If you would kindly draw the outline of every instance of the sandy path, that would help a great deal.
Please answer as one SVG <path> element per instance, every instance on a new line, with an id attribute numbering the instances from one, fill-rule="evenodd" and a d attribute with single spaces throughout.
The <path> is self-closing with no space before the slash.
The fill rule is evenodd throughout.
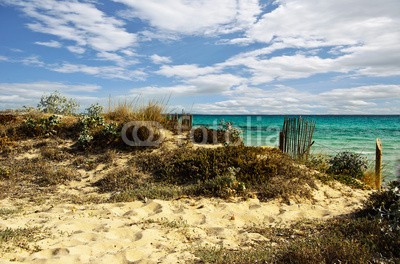
<path id="1" fill-rule="evenodd" d="M 6 219 L 0 219 L 0 229 L 11 228 L 40 226 L 47 229 L 52 235 L 35 243 L 42 249 L 32 254 L 23 251 L 7 252 L 2 258 L 2 263 L 16 263 L 21 262 L 40 263 L 186 263 L 196 259 L 191 250 L 201 246 L 221 246 L 234 249 L 246 247 L 268 238 L 256 233 L 248 233 L 245 227 L 256 226 L 269 226 L 286 225 L 302 219 L 323 219 L 348 213 L 359 207 L 368 194 L 364 191 L 352 190 L 346 186 L 338 185 L 334 188 L 320 185 L 319 190 L 314 192 L 315 202 L 282 204 L 277 201 L 261 202 L 257 199 L 237 202 L 229 202 L 217 199 L 183 199 L 172 201 L 150 200 L 146 202 L 140 201 L 128 203 L 79 205 L 63 204 L 52 206 L 48 203 L 40 206 L 25 206 L 19 214 L 13 215 Z M 10 208 L 16 203 L 3 199 L 0 206 Z"/>

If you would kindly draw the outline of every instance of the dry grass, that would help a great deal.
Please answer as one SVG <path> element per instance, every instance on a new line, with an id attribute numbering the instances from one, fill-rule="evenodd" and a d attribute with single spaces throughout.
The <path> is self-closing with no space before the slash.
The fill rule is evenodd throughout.
<path id="1" fill-rule="evenodd" d="M 0 256 L 2 252 L 15 251 L 16 248 L 20 248 L 32 252 L 36 252 L 41 249 L 33 243 L 44 238 L 49 235 L 46 231 L 39 227 L 33 227 L 29 228 L 20 228 L 14 229 L 8 228 L 4 229 L 0 229 Z"/>
<path id="2" fill-rule="evenodd" d="M 304 264 L 331 263 L 398 263 L 400 256 L 398 249 L 400 244 L 399 235 L 399 231 L 388 233 L 381 231 L 382 224 L 379 220 L 362 218 L 339 218 L 329 220 L 325 222 L 302 222 L 295 224 L 288 228 L 267 228 L 265 227 L 251 228 L 247 231 L 251 233 L 258 233 L 269 239 L 268 241 L 262 242 L 249 249 L 230 250 L 222 248 L 201 248 L 194 252 L 200 258 L 203 263 L 288 263 Z"/>
<path id="3" fill-rule="evenodd" d="M 376 188 L 375 179 L 375 172 L 371 169 L 366 171 L 361 179 L 361 181 L 367 185 L 369 187 L 374 189 Z"/>
<path id="4" fill-rule="evenodd" d="M 146 104 L 142 104 L 140 96 L 130 101 L 126 100 L 115 102 L 110 99 L 108 108 L 105 114 L 106 119 L 117 122 L 122 123 L 132 121 L 154 121 L 158 122 L 162 124 L 165 123 L 165 118 L 164 114 L 166 111 L 166 100 L 156 101 L 150 101 Z"/>
<path id="5" fill-rule="evenodd" d="M 39 199 L 48 193 L 51 193 L 57 185 L 66 183 L 72 180 L 79 180 L 80 176 L 78 172 L 69 166 L 57 164 L 44 159 L 42 157 L 30 159 L 15 159 L 15 157 L 0 160 L 0 198 L 20 198 Z"/>

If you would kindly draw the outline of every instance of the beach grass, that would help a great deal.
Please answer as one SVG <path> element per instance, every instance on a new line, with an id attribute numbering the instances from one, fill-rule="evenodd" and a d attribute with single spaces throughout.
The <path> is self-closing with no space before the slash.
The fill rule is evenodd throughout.
<path id="1" fill-rule="evenodd" d="M 47 231 L 42 229 L 41 227 L 35 226 L 36 227 L 22 228 L 10 228 L 0 229 L 0 253 L 5 252 L 15 251 L 16 247 L 31 252 L 35 252 L 40 250 L 40 247 L 39 247 L 33 243 L 42 239 L 48 235 Z"/>
<path id="2" fill-rule="evenodd" d="M 384 228 L 386 224 L 376 219 L 347 217 L 349 218 L 337 218 L 325 221 L 301 222 L 295 224 L 289 227 L 279 228 L 252 227 L 247 231 L 258 233 L 268 238 L 268 242 L 261 242 L 252 248 L 236 250 L 230 250 L 222 248 L 201 248 L 194 252 L 200 259 L 206 263 L 296 263 L 300 264 L 319 263 L 372 263 L 376 262 L 383 263 L 395 263 L 400 260 L 400 252 L 397 250 L 400 245 L 400 231 L 396 231 L 392 233 L 385 232 Z"/>

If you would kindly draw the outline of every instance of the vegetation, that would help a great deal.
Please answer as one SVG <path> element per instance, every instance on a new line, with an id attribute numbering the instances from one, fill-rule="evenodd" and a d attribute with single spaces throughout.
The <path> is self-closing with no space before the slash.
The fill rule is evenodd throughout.
<path id="1" fill-rule="evenodd" d="M 98 192 L 110 194 L 109 198 L 105 195 L 88 195 L 84 197 L 68 197 L 73 203 L 104 202 L 118 202 L 151 199 L 172 199 L 184 196 L 218 197 L 225 199 L 236 196 L 243 197 L 256 196 L 263 201 L 279 197 L 286 201 L 293 198 L 311 198 L 311 190 L 315 188 L 314 175 L 321 180 L 338 180 L 354 186 L 362 186 L 360 180 L 368 178 L 365 159 L 356 154 L 347 152 L 341 153 L 332 158 L 324 156 L 311 157 L 306 165 L 327 175 L 314 174 L 278 150 L 244 146 L 240 144 L 240 131 L 234 129 L 231 123 L 222 123 L 218 130 L 206 129 L 209 143 L 215 143 L 213 136 L 216 132 L 217 142 L 224 143 L 225 147 L 192 149 L 186 147 L 167 149 L 161 148 L 155 151 L 145 148 L 129 152 L 129 160 L 126 165 L 116 158 L 124 153 L 119 149 L 123 144 L 121 134 L 124 122 L 137 121 L 124 132 L 129 136 L 135 129 L 140 140 L 145 141 L 153 133 L 157 140 L 160 135 L 158 127 L 150 125 L 146 121 L 166 122 L 163 115 L 163 107 L 153 102 L 141 107 L 126 102 L 110 107 L 107 112 L 98 104 L 91 105 L 82 116 L 59 116 L 54 114 L 73 112 L 71 107 L 54 109 L 57 93 L 51 97 L 44 97 L 40 107 L 44 113 L 33 112 L 26 115 L 0 120 L 0 198 L 13 198 L 46 199 L 45 195 L 56 191 L 57 186 L 74 181 L 80 181 L 85 173 L 96 175 L 102 170 L 105 176 L 93 184 Z M 203 262 L 216 263 L 393 263 L 400 262 L 400 190 L 400 182 L 392 182 L 383 192 L 373 193 L 362 210 L 353 215 L 321 222 L 302 222 L 286 228 L 249 227 L 246 231 L 261 234 L 269 239 L 254 246 L 234 251 L 222 248 L 198 248 L 195 253 Z M 11 247 L 31 248 L 29 243 L 38 239 L 41 233 L 39 228 L 25 228 L 13 229 L 0 229 L 0 249 Z M 162 219 L 159 223 L 170 228 L 186 227 L 184 222 Z M 9 218 L 18 211 L 12 209 L 0 209 L 0 218 Z M 197 142 L 202 142 L 204 135 L 195 129 L 193 136 Z M 58 142 L 67 142 L 60 139 L 69 139 L 67 146 L 63 146 Z M 73 147 L 71 142 L 75 142 L 79 150 Z M 127 136 L 130 141 L 135 139 Z M 99 151 L 94 151 L 97 145 Z"/>
<path id="2" fill-rule="evenodd" d="M 255 227 L 249 228 L 248 232 L 258 233 L 268 238 L 268 242 L 262 242 L 253 248 L 234 251 L 222 248 L 199 248 L 195 253 L 201 260 L 208 263 L 301 263 L 398 263 L 400 259 L 400 249 L 399 206 L 399 182 L 394 182 L 384 192 L 374 193 L 366 203 L 364 209 L 352 216 L 333 219 L 323 222 L 301 222 L 293 225 L 288 228 L 275 228 Z"/>
<path id="3" fill-rule="evenodd" d="M 359 154 L 351 152 L 340 152 L 332 157 L 320 154 L 318 155 L 311 155 L 305 164 L 310 168 L 317 170 L 324 174 L 317 177 L 324 182 L 334 180 L 350 186 L 356 188 L 374 187 L 375 183 L 374 172 L 367 170 L 367 159 Z"/>
<path id="4" fill-rule="evenodd" d="M 79 104 L 74 99 L 70 99 L 56 91 L 48 95 L 43 95 L 41 98 L 39 103 L 37 107 L 41 111 L 45 113 L 55 114 L 68 115 L 75 113 L 75 112 L 79 106 Z"/>
<path id="5" fill-rule="evenodd" d="M 130 162 L 138 171 L 133 170 L 112 172 L 103 179 L 95 184 L 101 187 L 100 191 L 125 192 L 138 191 L 142 186 L 158 188 L 161 184 L 165 186 L 179 186 L 172 193 L 179 195 L 212 196 L 224 198 L 237 195 L 247 195 L 251 192 L 256 194 L 260 199 L 264 200 L 279 197 L 286 199 L 292 196 L 310 197 L 310 188 L 315 186 L 313 178 L 308 175 L 287 156 L 275 149 L 267 149 L 241 146 L 237 147 L 232 146 L 212 149 L 199 149 L 195 150 L 184 148 L 166 152 L 150 153 L 141 153 L 135 156 Z"/>
<path id="6" fill-rule="evenodd" d="M 36 246 L 31 246 L 31 242 L 32 243 L 44 238 L 44 233 L 42 229 L 38 227 L 33 227 L 29 228 L 22 228 L 12 229 L 10 228 L 0 229 L 0 252 L 6 252 L 11 250 L 15 250 L 15 248 L 20 248 L 34 252 L 40 250 L 40 248 Z"/>
<path id="7" fill-rule="evenodd" d="M 137 97 L 136 99 L 129 102 L 128 100 L 117 102 L 113 102 L 109 101 L 108 111 L 105 114 L 105 118 L 114 122 L 123 123 L 131 121 L 153 121 L 158 122 L 161 124 L 165 124 L 166 120 L 164 114 L 166 111 L 166 103 L 163 101 L 151 101 L 144 105 L 140 101 L 140 97 Z"/>
<path id="8" fill-rule="evenodd" d="M 359 154 L 350 152 L 340 152 L 334 157 L 329 161 L 330 166 L 327 172 L 336 175 L 348 175 L 357 179 L 361 179 L 364 173 L 367 168 L 367 160 Z"/>
<path id="9" fill-rule="evenodd" d="M 20 129 L 21 129 L 21 134 L 25 134 L 27 136 L 49 136 L 57 134 L 57 130 L 60 123 L 60 119 L 59 117 L 55 115 L 51 115 L 51 116 L 43 118 L 36 118 L 38 119 L 30 118 L 26 119 L 22 125 Z"/>

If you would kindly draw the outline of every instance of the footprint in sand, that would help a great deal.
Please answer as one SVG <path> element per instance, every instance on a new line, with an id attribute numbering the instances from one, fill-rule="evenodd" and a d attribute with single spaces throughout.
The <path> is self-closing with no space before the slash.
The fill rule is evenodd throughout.
<path id="1" fill-rule="evenodd" d="M 156 214 L 158 214 L 162 212 L 163 210 L 163 206 L 159 203 L 152 201 L 148 203 L 144 206 L 141 208 L 145 209 L 151 213 Z"/>
<path id="2" fill-rule="evenodd" d="M 71 252 L 66 248 L 57 248 L 52 250 L 52 255 L 55 256 L 64 256 L 69 254 Z"/>

